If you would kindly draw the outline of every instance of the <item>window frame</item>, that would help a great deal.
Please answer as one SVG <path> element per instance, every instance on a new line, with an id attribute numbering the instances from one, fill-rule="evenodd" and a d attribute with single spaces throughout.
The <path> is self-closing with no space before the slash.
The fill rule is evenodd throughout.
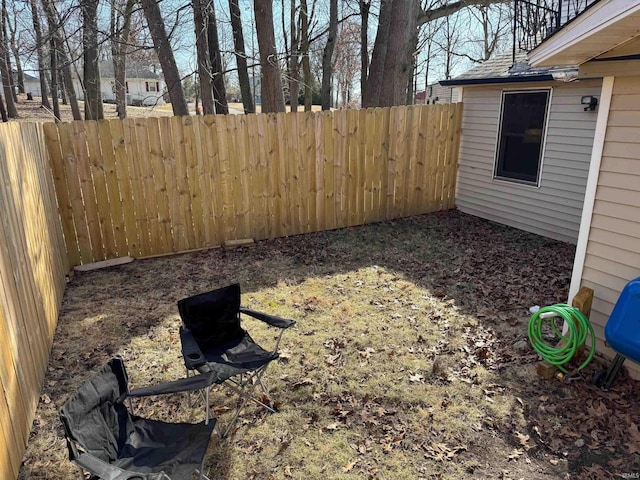
<path id="1" fill-rule="evenodd" d="M 497 182 L 502 182 L 513 185 L 514 184 L 535 188 L 540 188 L 546 148 L 546 142 L 548 134 L 550 112 L 552 103 L 553 91 L 553 87 L 531 87 L 533 88 L 505 89 L 501 91 L 500 110 L 496 141 L 492 179 Z M 500 150 L 503 128 L 505 100 L 506 95 L 519 94 L 526 94 L 530 93 L 548 93 L 543 122 L 540 150 L 538 161 L 538 169 L 536 181 L 530 181 L 504 176 L 498 174 L 500 154 Z"/>

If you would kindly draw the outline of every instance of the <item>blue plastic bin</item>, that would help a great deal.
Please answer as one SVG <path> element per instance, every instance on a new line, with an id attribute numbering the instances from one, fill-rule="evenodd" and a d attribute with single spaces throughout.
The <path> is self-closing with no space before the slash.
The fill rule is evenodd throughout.
<path id="1" fill-rule="evenodd" d="M 605 329 L 605 337 L 607 342 L 612 349 L 618 353 L 640 364 L 640 277 L 630 281 L 625 287 L 624 287 L 607 323 Z"/>

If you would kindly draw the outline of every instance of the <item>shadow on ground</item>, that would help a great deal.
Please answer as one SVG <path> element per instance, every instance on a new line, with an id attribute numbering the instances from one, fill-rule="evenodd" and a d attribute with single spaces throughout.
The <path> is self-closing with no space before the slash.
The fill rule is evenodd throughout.
<path id="1" fill-rule="evenodd" d="M 56 425 L 55 411 L 78 384 L 116 353 L 124 354 L 134 385 L 165 381 L 181 375 L 176 302 L 181 298 L 239 281 L 246 301 L 299 321 L 296 338 L 290 338 L 291 360 L 278 368 L 275 392 L 301 411 L 298 417 L 253 412 L 234 438 L 214 446 L 209 460 L 217 464 L 213 478 L 298 478 L 303 470 L 306 478 L 390 478 L 399 475 L 429 478 L 451 478 L 461 474 L 483 478 L 608 478 L 640 469 L 640 458 L 632 445 L 640 423 L 637 405 L 640 400 L 635 382 L 621 381 L 613 392 L 602 393 L 585 382 L 558 384 L 538 379 L 533 372 L 537 357 L 525 343 L 529 306 L 566 302 L 575 247 L 452 211 L 369 225 L 258 242 L 252 247 L 233 250 L 220 249 L 139 261 L 118 267 L 75 275 L 66 292 L 45 384 L 20 478 L 64 478 L 68 471 L 60 427 Z M 342 432 L 344 445 L 325 443 L 334 449 L 354 450 L 356 464 L 347 458 L 334 470 L 311 467 L 312 453 L 296 454 L 290 446 L 303 433 L 290 431 L 297 421 L 313 451 L 322 452 L 323 436 L 315 440 L 310 432 Z M 382 382 L 378 373 L 359 373 L 359 367 L 384 350 L 389 363 L 404 355 L 400 376 L 410 378 L 397 389 Z M 407 319 L 409 328 L 419 332 L 404 351 L 386 352 L 384 344 L 399 318 Z M 267 447 L 260 442 L 262 428 L 281 435 L 269 463 L 253 468 L 240 464 Z M 483 417 L 472 421 L 455 408 L 457 402 L 482 402 Z M 163 415 L 184 415 L 196 421 L 197 414 L 187 413 L 181 400 L 154 407 Z M 377 458 L 405 449 L 412 459 L 406 467 Z M 328 321 L 349 334 L 344 342 L 325 330 Z M 420 387 L 443 396 L 441 401 L 420 397 Z M 350 433 L 368 432 L 370 444 L 350 437 Z M 358 308 L 345 299 L 359 296 L 368 300 Z M 437 423 L 444 418 L 456 418 L 446 432 Z M 450 432 L 462 432 L 471 425 L 474 433 L 467 439 Z M 156 356 L 142 355 L 149 344 L 157 346 Z M 470 385 L 474 392 L 453 390 L 453 384 Z M 310 287 L 322 281 L 323 297 Z M 380 282 L 359 279 L 363 271 Z M 48 447 L 59 453 L 42 454 Z M 500 398 L 501 409 L 491 405 Z M 357 381 L 348 376 L 358 371 Z"/>

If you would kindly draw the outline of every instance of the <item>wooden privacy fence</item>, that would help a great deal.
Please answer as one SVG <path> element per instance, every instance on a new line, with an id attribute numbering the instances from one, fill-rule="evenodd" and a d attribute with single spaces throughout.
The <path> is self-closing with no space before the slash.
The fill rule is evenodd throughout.
<path id="1" fill-rule="evenodd" d="M 0 479 L 16 478 L 29 435 L 45 372 L 69 266 L 59 220 L 52 180 L 41 127 L 35 124 L 11 123 L 0 125 L 0 411 Z"/>
<path id="2" fill-rule="evenodd" d="M 452 208 L 454 204 L 457 155 L 460 135 L 462 104 L 309 113 L 155 118 L 45 124 L 44 129 L 51 161 L 69 261 L 73 265 L 128 255 L 140 257 L 221 245 L 224 241 L 247 238 L 264 239 L 343 227 Z"/>

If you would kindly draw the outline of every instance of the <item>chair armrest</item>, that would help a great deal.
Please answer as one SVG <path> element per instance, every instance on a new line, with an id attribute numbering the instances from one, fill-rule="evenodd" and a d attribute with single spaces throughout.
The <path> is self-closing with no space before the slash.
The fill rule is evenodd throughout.
<path id="1" fill-rule="evenodd" d="M 192 370 L 206 364 L 206 359 L 191 332 L 189 329 L 181 327 L 180 331 L 181 347 L 186 369 Z"/>
<path id="2" fill-rule="evenodd" d="M 217 375 L 213 372 L 211 373 L 200 374 L 170 382 L 149 386 L 131 390 L 125 395 L 128 397 L 143 397 L 157 395 L 177 393 L 200 390 L 218 382 Z"/>
<path id="3" fill-rule="evenodd" d="M 168 478 L 163 472 L 159 473 L 141 473 L 126 471 L 114 465 L 108 463 L 86 452 L 81 452 L 73 461 L 79 466 L 104 480 L 158 480 Z"/>
<path id="4" fill-rule="evenodd" d="M 272 315 L 267 314 L 246 308 L 240 306 L 240 312 L 262 321 L 266 323 L 271 326 L 283 329 L 287 329 L 293 326 L 296 322 L 292 320 L 286 319 Z"/>

